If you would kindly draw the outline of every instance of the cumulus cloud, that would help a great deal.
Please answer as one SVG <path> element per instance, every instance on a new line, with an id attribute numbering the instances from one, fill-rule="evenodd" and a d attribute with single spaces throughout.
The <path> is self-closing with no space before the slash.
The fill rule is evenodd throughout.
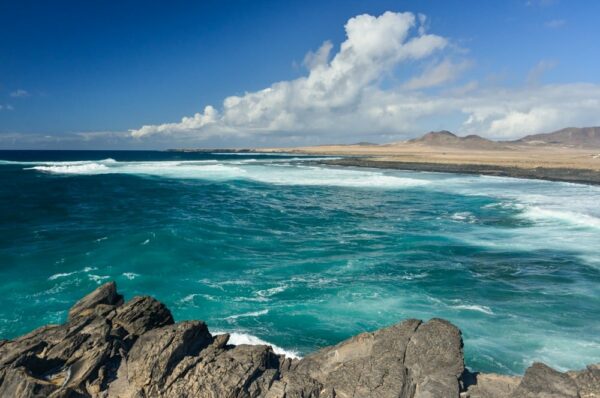
<path id="1" fill-rule="evenodd" d="M 339 51 L 328 61 L 332 45 L 327 41 L 314 53 L 309 53 L 304 62 L 309 69 L 308 75 L 295 80 L 278 82 L 263 90 L 239 96 L 231 96 L 224 100 L 221 113 L 211 106 L 206 107 L 203 113 L 183 118 L 181 122 L 158 125 L 148 125 L 131 132 L 135 138 L 160 133 L 187 133 L 194 132 L 208 136 L 215 134 L 309 130 L 321 131 L 327 129 L 332 123 L 326 119 L 339 115 L 349 115 L 360 108 L 364 97 L 368 96 L 379 80 L 401 62 L 422 59 L 447 46 L 448 40 L 436 35 L 418 33 L 412 34 L 417 24 L 415 15 L 411 13 L 398 13 L 386 12 L 380 16 L 360 15 L 350 19 L 345 26 L 347 39 L 341 44 Z"/>
<path id="2" fill-rule="evenodd" d="M 463 125 L 464 131 L 473 133 L 484 131 L 485 135 L 495 138 L 517 138 L 527 134 L 545 132 L 569 126 L 585 126 L 600 125 L 600 115 L 597 110 L 600 109 L 600 85 L 578 83 L 574 84 L 546 85 L 534 88 L 495 90 L 480 93 L 476 96 L 464 100 L 460 107 L 463 112 L 469 116 Z"/>
<path id="3" fill-rule="evenodd" d="M 318 67 L 323 65 L 327 65 L 333 45 L 330 41 L 325 41 L 321 46 L 316 52 L 309 51 L 306 55 L 303 61 L 303 65 L 309 70 L 314 69 Z"/>
<path id="4" fill-rule="evenodd" d="M 305 76 L 293 80 L 277 82 L 262 90 L 225 98 L 220 107 L 206 106 L 203 111 L 177 122 L 143 126 L 130 132 L 131 136 L 141 139 L 146 137 L 203 140 L 210 138 L 221 140 L 237 138 L 262 140 L 266 137 L 303 137 L 306 141 L 315 142 L 309 137 L 326 137 L 324 141 L 349 141 L 371 135 L 383 136 L 414 135 L 443 125 L 460 133 L 475 133 L 494 138 L 514 138 L 530 133 L 542 132 L 571 125 L 600 125 L 600 85 L 586 84 L 538 85 L 539 77 L 553 65 L 544 60 L 531 71 L 526 87 L 520 88 L 485 87 L 473 80 L 460 82 L 458 78 L 470 65 L 469 61 L 455 58 L 452 53 L 453 46 L 448 38 L 429 33 L 426 16 L 409 13 L 387 12 L 379 16 L 360 15 L 348 20 L 345 26 L 346 38 L 335 51 L 332 42 L 326 41 L 316 51 L 307 53 L 303 63 L 308 70 Z M 416 69 L 416 74 L 398 82 L 399 77 Z"/>

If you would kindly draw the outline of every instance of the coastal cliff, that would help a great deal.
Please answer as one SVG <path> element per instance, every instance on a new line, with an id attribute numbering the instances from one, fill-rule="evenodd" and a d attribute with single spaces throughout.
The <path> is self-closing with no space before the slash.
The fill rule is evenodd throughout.
<path id="1" fill-rule="evenodd" d="M 150 297 L 136 297 L 126 302 L 117 291 L 114 281 L 101 286 L 75 304 L 70 310 L 66 324 L 44 326 L 16 339 L 0 341 L 0 397 L 114 397 L 133 398 L 156 397 L 185 397 L 346 398 L 471 397 L 573 397 L 588 398 L 600 396 L 600 364 L 592 365 L 581 371 L 559 372 L 541 363 L 535 363 L 520 377 L 491 374 L 472 373 L 464 368 L 463 345 L 460 330 L 445 320 L 433 319 L 426 322 L 411 319 L 371 333 L 363 333 L 331 347 L 324 348 L 299 360 L 275 354 L 269 345 L 228 345 L 228 334 L 213 336 L 202 321 L 187 321 L 176 323 L 165 305 Z"/>

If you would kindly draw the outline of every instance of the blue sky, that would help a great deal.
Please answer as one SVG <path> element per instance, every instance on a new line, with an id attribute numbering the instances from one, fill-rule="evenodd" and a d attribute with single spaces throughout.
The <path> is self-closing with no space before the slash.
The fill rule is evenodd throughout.
<path id="1" fill-rule="evenodd" d="M 574 125 L 600 124 L 600 29 L 600 2 L 551 0 L 477 1 L 220 1 L 122 2 L 1 1 L 0 6 L 0 129 L 0 148 L 163 148 L 183 146 L 244 146 L 291 145 L 365 141 L 387 142 L 407 138 L 432 129 L 450 129 L 459 133 L 474 133 L 502 139 Z M 401 55 L 412 38 L 421 47 L 405 57 Z M 352 39 L 346 26 L 354 26 Z"/>

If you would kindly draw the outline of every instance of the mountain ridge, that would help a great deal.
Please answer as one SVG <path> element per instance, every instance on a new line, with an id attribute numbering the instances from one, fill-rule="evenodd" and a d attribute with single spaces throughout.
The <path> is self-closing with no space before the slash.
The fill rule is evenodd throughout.
<path id="1" fill-rule="evenodd" d="M 447 130 L 442 130 L 440 131 L 432 131 L 425 134 L 419 138 L 409 140 L 408 143 L 417 144 L 421 144 L 430 146 L 457 147 L 469 149 L 508 149 L 508 147 L 504 144 L 473 134 L 461 137 Z"/>
<path id="2" fill-rule="evenodd" d="M 552 132 L 527 135 L 521 138 L 513 140 L 493 140 L 474 134 L 463 136 L 459 136 L 447 130 L 433 131 L 426 133 L 420 137 L 411 139 L 402 143 L 417 144 L 438 147 L 450 147 L 468 149 L 486 149 L 490 150 L 507 149 L 515 148 L 515 146 L 563 146 L 573 148 L 600 148 L 600 127 L 568 127 Z"/>
<path id="3" fill-rule="evenodd" d="M 520 139 L 512 141 L 514 143 L 530 145 L 559 145 L 583 148 L 584 147 L 591 147 L 595 148 L 600 147 L 600 127 L 584 127 L 580 128 L 574 127 L 568 127 L 553 132 L 528 135 Z"/>

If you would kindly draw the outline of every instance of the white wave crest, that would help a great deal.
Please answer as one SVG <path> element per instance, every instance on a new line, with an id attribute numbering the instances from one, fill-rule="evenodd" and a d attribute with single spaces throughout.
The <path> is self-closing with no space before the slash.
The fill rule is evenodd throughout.
<path id="1" fill-rule="evenodd" d="M 257 291 L 257 295 L 264 298 L 272 296 L 278 293 L 280 293 L 286 290 L 288 286 L 284 285 L 280 285 L 282 286 L 279 286 L 268 289 Z"/>
<path id="2" fill-rule="evenodd" d="M 253 335 L 240 332 L 233 332 L 217 331 L 212 334 L 215 336 L 227 333 L 231 336 L 229 339 L 228 344 L 237 345 L 264 345 L 271 346 L 274 352 L 279 355 L 284 355 L 289 358 L 296 359 L 300 359 L 301 357 L 297 351 L 293 350 L 287 350 L 263 340 L 258 337 Z"/>
<path id="3" fill-rule="evenodd" d="M 451 306 L 451 308 L 462 310 L 468 310 L 481 312 L 490 315 L 494 315 L 494 313 L 491 309 L 490 307 L 481 305 L 458 305 L 454 306 Z"/>
<path id="4" fill-rule="evenodd" d="M 98 163 L 88 163 L 86 164 L 60 165 L 48 166 L 44 165 L 31 167 L 31 169 L 44 172 L 60 174 L 86 174 L 97 173 L 105 171 L 108 171 L 108 167 L 106 165 Z"/>
<path id="5" fill-rule="evenodd" d="M 581 227 L 595 228 L 596 229 L 600 228 L 600 218 L 586 214 L 569 211 L 552 209 L 548 209 L 536 206 L 531 206 L 521 213 L 521 216 L 534 221 L 555 221 Z"/>
<path id="6" fill-rule="evenodd" d="M 477 219 L 472 213 L 468 212 L 458 212 L 451 215 L 450 218 L 453 220 L 461 222 L 465 222 L 470 224 L 475 223 Z"/>
<path id="7" fill-rule="evenodd" d="M 87 273 L 97 269 L 94 267 L 86 267 L 80 270 L 76 270 L 71 272 L 66 272 L 58 273 L 54 274 L 49 277 L 48 276 L 48 280 L 54 280 L 62 278 L 65 278 L 69 276 L 81 273 Z"/>
<path id="8" fill-rule="evenodd" d="M 251 312 L 239 314 L 229 316 L 223 319 L 230 320 L 234 320 L 243 317 L 256 317 L 264 315 L 266 315 L 269 311 L 270 310 L 267 309 L 263 310 Z"/>
<path id="9" fill-rule="evenodd" d="M 105 280 L 110 278 L 110 276 L 98 275 L 93 274 L 89 274 L 88 277 L 90 280 L 95 282 L 98 284 L 100 284 Z"/>
<path id="10" fill-rule="evenodd" d="M 54 280 L 72 275 L 77 273 L 79 271 L 72 271 L 74 272 L 62 273 L 57 273 L 52 275 L 47 279 L 50 280 Z"/>
<path id="11" fill-rule="evenodd" d="M 391 189 L 426 185 L 430 183 L 427 179 L 393 175 L 378 171 L 349 169 L 343 169 L 321 166 L 307 165 L 299 158 L 295 159 L 270 160 L 266 161 L 253 159 L 249 159 L 243 163 L 239 161 L 159 161 L 137 162 L 121 162 L 110 159 L 99 161 L 55 162 L 37 163 L 27 169 L 56 174 L 79 174 L 84 175 L 107 174 L 124 174 L 145 175 L 172 178 L 216 180 L 223 180 L 242 179 L 277 185 L 328 186 L 364 188 L 378 188 Z M 289 163 L 280 163 L 284 160 Z"/>

